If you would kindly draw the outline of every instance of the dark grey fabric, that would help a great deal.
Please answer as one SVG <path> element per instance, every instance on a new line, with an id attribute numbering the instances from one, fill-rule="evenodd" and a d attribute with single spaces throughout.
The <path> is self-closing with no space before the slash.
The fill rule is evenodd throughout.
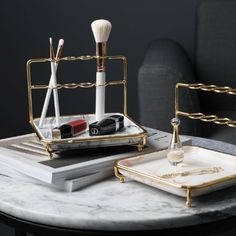
<path id="1" fill-rule="evenodd" d="M 140 122 L 145 125 L 166 131 L 171 131 L 170 120 L 174 115 L 174 89 L 177 82 L 215 84 L 221 86 L 230 86 L 236 88 L 236 1 L 211 0 L 202 3 L 197 11 L 196 34 L 196 49 L 194 62 L 194 70 L 183 48 L 177 43 L 170 40 L 159 39 L 151 42 L 148 48 L 142 65 L 139 70 L 138 77 L 138 85 Z M 224 94 L 218 94 L 206 92 L 198 92 L 198 94 L 193 94 L 188 90 L 180 94 L 181 105 L 179 110 L 190 112 L 196 112 L 200 111 L 209 114 L 215 114 L 221 117 L 227 117 L 236 120 L 236 96 Z M 184 118 L 181 127 L 181 133 L 197 135 L 204 137 L 211 138 L 236 144 L 236 128 L 232 128 L 222 125 L 217 125 L 212 123 L 197 122 Z"/>
<path id="2" fill-rule="evenodd" d="M 199 82 L 208 84 L 225 85 L 236 87 L 236 1 L 224 0 L 218 1 L 207 1 L 201 4 L 197 12 L 197 18 L 196 51 L 196 63 L 197 79 Z M 217 94 L 203 93 L 200 97 L 201 105 L 202 109 L 206 111 L 211 110 L 232 111 L 236 111 L 236 97 L 232 96 L 224 96 Z"/>
<path id="3" fill-rule="evenodd" d="M 229 127 L 224 125 L 217 125 L 213 123 L 202 123 L 202 132 L 201 136 L 204 137 L 222 141 L 234 144 L 236 144 L 236 128 Z M 207 113 L 210 114 L 215 114 L 220 117 L 227 117 L 236 120 L 236 112 L 234 111 L 211 111 Z"/>
<path id="4" fill-rule="evenodd" d="M 213 1 L 206 1 L 200 5 L 197 12 L 196 45 L 196 69 L 197 75 L 196 77 L 199 82 L 209 84 L 216 84 L 216 85 L 236 87 L 236 1 L 224 1 L 215 0 Z M 215 114 L 221 117 L 228 117 L 232 119 L 236 119 L 236 97 L 231 95 L 202 92 L 200 95 L 200 103 L 202 111 L 208 114 Z M 236 144 L 236 129 L 227 126 L 210 123 L 202 123 L 202 136 L 231 143 Z"/>
<path id="5" fill-rule="evenodd" d="M 194 83 L 195 81 L 191 63 L 184 50 L 179 44 L 170 40 L 161 39 L 151 42 L 149 45 L 142 65 L 139 70 L 138 77 L 138 93 L 140 120 L 141 124 L 169 132 L 172 130 L 170 123 L 170 119 L 174 117 L 174 100 L 175 84 L 178 82 Z M 181 106 L 182 110 L 191 112 L 199 110 L 198 98 L 196 93 L 186 90 L 180 94 Z M 181 126 L 182 133 L 196 135 L 199 128 L 197 128 L 197 123 L 186 119 Z"/>

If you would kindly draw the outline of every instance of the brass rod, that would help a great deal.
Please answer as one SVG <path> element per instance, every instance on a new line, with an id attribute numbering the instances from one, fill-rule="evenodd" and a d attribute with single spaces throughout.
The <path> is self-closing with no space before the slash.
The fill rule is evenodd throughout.
<path id="1" fill-rule="evenodd" d="M 29 121 L 32 122 L 33 122 L 33 110 L 32 97 L 31 82 L 31 75 L 30 66 L 32 62 L 32 60 L 28 60 L 26 65 L 27 79 L 27 85 L 28 95 L 28 99 L 29 115 Z"/>
<path id="2" fill-rule="evenodd" d="M 186 205 L 187 207 L 191 207 L 191 192 L 190 188 L 187 188 L 186 197 Z"/>
<path id="3" fill-rule="evenodd" d="M 226 125 L 230 127 L 236 128 L 236 120 L 231 120 L 230 118 L 224 117 L 219 117 L 215 115 L 211 114 L 210 115 L 206 115 L 200 112 L 195 113 L 191 113 L 185 112 L 179 110 L 179 88 L 182 87 L 195 90 L 201 90 L 211 92 L 222 93 L 226 93 L 230 95 L 236 95 L 236 88 L 232 88 L 228 86 L 207 85 L 199 83 L 195 84 L 191 84 L 177 83 L 175 87 L 175 116 L 182 116 L 187 117 L 191 119 L 204 121 L 205 122 L 212 122 L 219 125 Z"/>
<path id="4" fill-rule="evenodd" d="M 191 84 L 181 83 L 177 83 L 176 86 L 179 87 L 183 87 L 194 90 L 200 90 L 208 92 L 222 93 L 226 93 L 232 95 L 236 95 L 236 88 L 233 88 L 228 86 L 224 86 L 208 85 L 200 83 Z"/>
<path id="5" fill-rule="evenodd" d="M 179 84 L 176 84 L 175 89 L 175 117 L 178 118 L 179 104 L 179 88 L 178 90 Z"/>
<path id="6" fill-rule="evenodd" d="M 58 85 L 52 88 L 47 85 L 39 85 L 41 84 L 35 85 L 31 85 L 31 89 L 33 90 L 46 89 L 50 88 L 53 89 L 63 89 L 61 88 L 68 89 L 85 88 L 90 88 L 98 86 L 95 84 L 97 83 L 87 82 L 83 82 L 79 83 L 72 83 L 60 84 L 56 84 Z M 101 85 L 106 87 L 109 86 L 120 85 L 124 85 L 125 83 L 125 81 L 123 80 L 116 80 L 118 81 L 114 81 L 106 82 L 105 85 Z"/>

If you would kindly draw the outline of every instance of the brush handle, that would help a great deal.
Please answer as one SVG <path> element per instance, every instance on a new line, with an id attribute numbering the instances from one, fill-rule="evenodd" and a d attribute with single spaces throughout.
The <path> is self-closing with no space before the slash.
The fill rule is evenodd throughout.
<path id="1" fill-rule="evenodd" d="M 39 128 L 42 128 L 43 126 L 43 125 L 46 115 L 48 108 L 51 95 L 52 91 L 53 83 L 52 73 L 51 75 L 49 85 L 49 89 L 48 87 L 47 91 L 43 107 L 41 114 L 40 120 L 39 123 Z M 55 72 L 57 71 L 58 63 L 55 63 Z"/>
<path id="2" fill-rule="evenodd" d="M 56 71 L 55 64 L 54 62 L 50 62 L 51 66 L 52 82 L 53 89 L 54 101 L 55 114 L 56 122 L 56 126 L 59 127 L 60 125 L 60 113 L 59 104 L 58 93 L 58 89 L 56 88 L 57 84 Z"/>
<path id="3" fill-rule="evenodd" d="M 96 75 L 96 100 L 95 117 L 96 121 L 99 121 L 103 119 L 104 118 L 105 108 L 105 86 L 101 86 L 101 85 L 105 85 L 106 77 L 105 78 L 106 74 L 105 72 L 97 72 Z"/>

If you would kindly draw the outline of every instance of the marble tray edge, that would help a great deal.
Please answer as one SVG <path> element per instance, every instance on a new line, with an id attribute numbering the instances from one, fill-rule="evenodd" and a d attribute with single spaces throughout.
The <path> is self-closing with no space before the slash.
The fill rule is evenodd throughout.
<path id="1" fill-rule="evenodd" d="M 116 114 L 123 115 L 127 121 L 131 123 L 135 127 L 138 132 L 118 134 L 114 134 L 102 136 L 85 138 L 77 137 L 66 139 L 58 139 L 46 138 L 42 133 L 37 125 L 37 122 L 39 118 L 35 118 L 31 124 L 32 127 L 41 143 L 45 146 L 47 152 L 48 152 L 50 156 L 52 152 L 62 151 L 66 150 L 83 148 L 98 147 L 116 146 L 123 145 L 135 145 L 140 152 L 146 143 L 147 137 L 147 131 L 127 115 L 125 115 L 122 113 L 106 113 L 106 115 L 112 115 Z M 94 114 L 89 114 L 85 115 L 81 114 L 79 115 L 64 116 L 65 118 L 76 117 L 90 116 L 94 116 Z"/>
<path id="2" fill-rule="evenodd" d="M 178 184 L 166 181 L 165 179 L 159 178 L 155 176 L 146 174 L 136 170 L 131 167 L 121 166 L 119 162 L 132 159 L 136 159 L 137 155 L 134 155 L 127 158 L 115 161 L 114 168 L 114 173 L 121 183 L 124 183 L 126 177 L 142 183 L 173 194 L 182 197 L 186 197 L 186 206 L 189 207 L 191 206 L 192 197 L 199 196 L 206 193 L 200 194 L 195 194 L 195 191 L 201 190 L 205 188 L 210 188 L 208 193 L 222 189 L 222 184 L 224 184 L 224 188 L 229 187 L 236 184 L 236 173 L 228 176 L 211 181 L 207 182 L 204 182 L 201 184 L 193 186 Z M 224 154 L 229 156 L 234 157 L 234 155 L 205 148 L 197 146 L 188 145 L 184 147 L 192 147 L 196 148 Z M 156 187 L 148 183 L 145 183 L 139 179 L 141 178 L 148 179 L 148 180 L 157 182 L 159 184 L 163 186 Z M 183 191 L 178 193 L 166 190 L 166 186 L 172 187 Z M 156 152 L 162 152 L 167 149 L 157 150 Z M 151 151 L 144 154 L 145 155 L 155 152 L 155 151 Z"/>

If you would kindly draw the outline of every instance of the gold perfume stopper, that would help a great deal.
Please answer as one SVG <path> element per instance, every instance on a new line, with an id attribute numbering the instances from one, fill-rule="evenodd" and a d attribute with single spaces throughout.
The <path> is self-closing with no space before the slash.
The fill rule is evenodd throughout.
<path id="1" fill-rule="evenodd" d="M 174 117 L 171 121 L 171 125 L 173 126 L 173 133 L 171 141 L 170 148 L 175 148 L 176 146 L 178 147 L 182 146 L 181 143 L 179 136 L 179 129 L 180 121 L 179 119 L 175 117 L 175 119 Z"/>

